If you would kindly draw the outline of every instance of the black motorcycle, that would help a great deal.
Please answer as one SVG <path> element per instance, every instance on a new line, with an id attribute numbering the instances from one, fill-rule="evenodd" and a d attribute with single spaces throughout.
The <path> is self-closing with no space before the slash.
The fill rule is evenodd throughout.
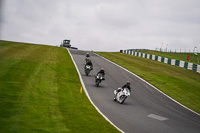
<path id="1" fill-rule="evenodd" d="M 95 85 L 98 87 L 102 80 L 106 80 L 105 79 L 102 73 L 98 73 L 95 77 Z"/>

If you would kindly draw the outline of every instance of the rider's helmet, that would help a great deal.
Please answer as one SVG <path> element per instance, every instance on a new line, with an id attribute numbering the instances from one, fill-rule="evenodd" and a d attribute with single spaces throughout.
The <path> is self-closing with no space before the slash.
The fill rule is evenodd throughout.
<path id="1" fill-rule="evenodd" d="M 105 73 L 104 68 L 101 68 L 100 72 L 103 73 Z"/>
<path id="2" fill-rule="evenodd" d="M 130 86 L 131 82 L 130 84 L 130 81 L 127 81 L 126 85 L 129 86 Z"/>

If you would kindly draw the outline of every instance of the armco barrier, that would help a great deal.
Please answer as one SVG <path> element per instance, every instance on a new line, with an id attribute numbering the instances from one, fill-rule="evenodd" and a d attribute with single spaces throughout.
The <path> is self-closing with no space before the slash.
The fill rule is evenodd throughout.
<path id="1" fill-rule="evenodd" d="M 196 72 L 200 73 L 200 65 L 195 64 L 182 61 L 181 60 L 171 59 L 159 56 L 149 54 L 137 52 L 138 51 L 128 50 L 120 50 L 121 53 L 127 54 L 140 57 L 153 60 L 165 63 L 170 65 L 174 65 L 187 69 L 192 70 Z"/>

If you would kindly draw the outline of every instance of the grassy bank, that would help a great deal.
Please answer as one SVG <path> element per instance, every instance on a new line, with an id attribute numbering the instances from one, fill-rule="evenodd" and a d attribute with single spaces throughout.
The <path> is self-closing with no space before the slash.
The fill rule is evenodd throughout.
<path id="1" fill-rule="evenodd" d="M 95 109 L 90 103 L 85 94 L 80 94 L 80 90 L 81 84 L 77 72 L 66 49 L 58 47 L 54 47 L 42 45 L 37 45 L 4 41 L 1 41 L 0 46 L 0 112 L 0 133 L 15 132 L 22 133 L 43 132 L 54 133 L 65 132 L 69 132 L 73 133 L 78 132 L 118 132 L 115 128 L 108 123 Z"/>
<path id="2" fill-rule="evenodd" d="M 136 74 L 150 83 L 171 97 L 184 105 L 197 112 L 200 113 L 200 74 L 196 72 L 175 66 L 173 66 L 163 63 L 146 59 L 121 53 L 115 52 L 98 52 L 96 53 L 114 62 Z"/>
<path id="3" fill-rule="evenodd" d="M 145 53 L 155 55 L 164 57 L 172 59 L 181 60 L 187 62 L 193 63 L 196 64 L 200 64 L 200 56 L 199 52 L 198 55 L 196 55 L 193 53 L 188 54 L 190 53 L 183 53 L 167 52 L 162 52 L 147 50 L 143 51 L 141 51 L 141 53 Z M 187 57 L 188 56 L 190 56 L 190 60 L 188 62 Z"/>

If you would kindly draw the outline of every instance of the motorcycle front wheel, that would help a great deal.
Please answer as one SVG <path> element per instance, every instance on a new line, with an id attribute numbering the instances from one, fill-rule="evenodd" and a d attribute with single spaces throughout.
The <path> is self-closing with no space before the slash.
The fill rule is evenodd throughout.
<path id="1" fill-rule="evenodd" d="M 89 70 L 85 70 L 85 74 L 88 76 L 90 72 Z"/>
<path id="2" fill-rule="evenodd" d="M 128 96 L 123 95 L 119 97 L 121 98 L 119 100 L 120 104 L 123 104 L 127 97 Z"/>
<path id="3" fill-rule="evenodd" d="M 96 82 L 96 86 L 99 87 L 100 80 L 97 80 Z"/>

